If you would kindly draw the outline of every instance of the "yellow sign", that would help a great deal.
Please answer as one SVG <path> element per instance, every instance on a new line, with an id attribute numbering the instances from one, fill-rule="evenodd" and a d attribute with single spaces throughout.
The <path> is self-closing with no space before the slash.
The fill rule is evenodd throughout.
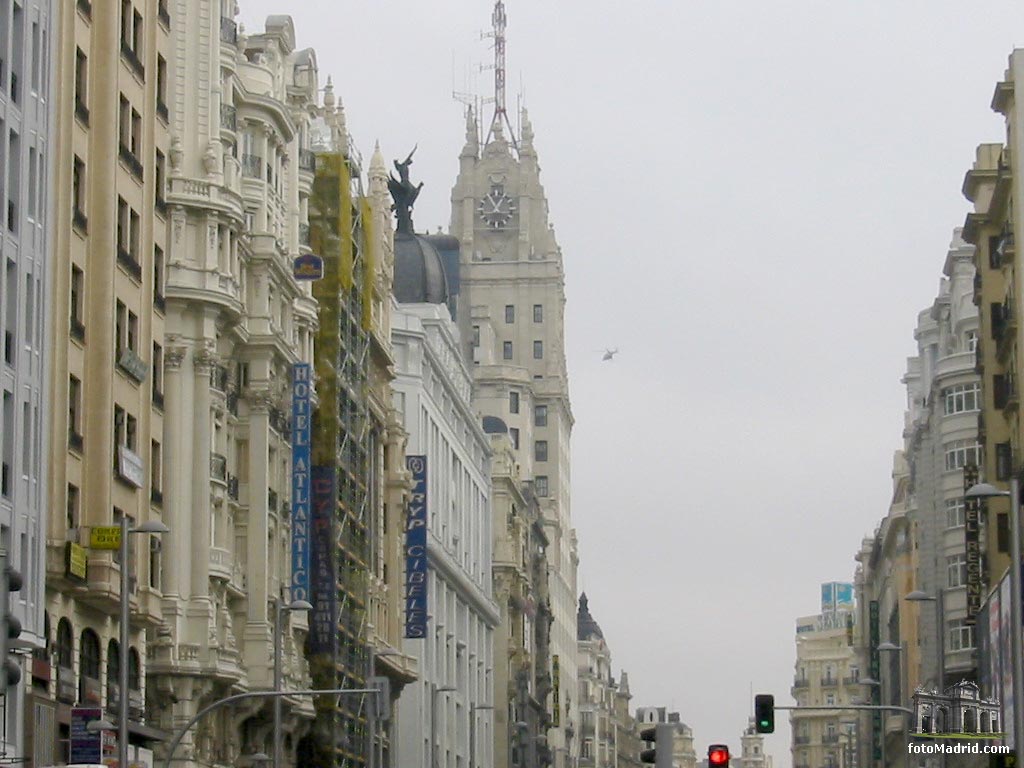
<path id="1" fill-rule="evenodd" d="M 68 542 L 66 554 L 66 569 L 67 575 L 83 581 L 87 580 L 87 552 L 85 548 L 73 542 Z"/>
<path id="2" fill-rule="evenodd" d="M 104 550 L 116 550 L 120 549 L 121 543 L 121 530 L 120 526 L 96 526 L 91 529 L 89 548 Z"/>

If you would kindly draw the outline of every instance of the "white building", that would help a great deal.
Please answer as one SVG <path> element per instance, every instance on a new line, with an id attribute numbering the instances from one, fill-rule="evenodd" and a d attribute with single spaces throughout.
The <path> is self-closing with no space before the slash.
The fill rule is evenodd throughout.
<path id="1" fill-rule="evenodd" d="M 3 268 L 0 272 L 0 330 L 3 339 L 0 384 L 0 547 L 8 551 L 9 561 L 23 576 L 23 589 L 11 595 L 12 613 L 21 619 L 23 630 L 19 639 L 40 650 L 45 646 L 44 613 L 45 513 L 47 506 L 48 418 L 45 398 L 51 351 L 46 309 L 49 301 L 50 186 L 48 182 L 51 156 L 51 46 L 54 18 L 50 0 L 3 0 L 0 4 L 0 126 L 0 221 L 4 237 L 0 240 Z M 0 733 L 0 754 L 26 755 L 24 740 L 28 695 L 31 685 L 29 666 L 23 663 L 21 684 L 10 689 L 0 705 L 6 720 Z"/>
<path id="2" fill-rule="evenodd" d="M 932 306 L 919 313 L 915 335 L 919 355 L 909 359 L 905 377 L 908 405 L 905 454 L 910 468 L 909 506 L 907 514 L 913 530 L 917 568 L 914 588 L 943 598 L 942 647 L 935 627 L 938 616 L 934 602 L 921 604 L 917 622 L 921 652 L 919 670 L 911 670 L 917 679 L 941 689 L 962 679 L 974 679 L 976 672 L 974 627 L 967 622 L 966 590 L 968 570 L 965 546 L 964 469 L 969 466 L 984 467 L 978 417 L 982 406 L 981 378 L 974 366 L 979 323 L 978 310 L 974 303 L 974 248 L 963 241 L 957 228 L 947 253 L 939 292 Z M 1007 479 L 1013 467 L 1008 443 L 997 445 L 997 450 L 1006 447 L 1005 457 L 996 456 L 997 480 Z M 944 659 L 942 679 L 936 673 L 940 650 Z"/>
<path id="3" fill-rule="evenodd" d="M 400 303 L 392 313 L 392 344 L 397 376 L 393 384 L 396 408 L 403 414 L 408 435 L 407 456 L 427 457 L 428 577 L 426 638 L 404 640 L 404 652 L 419 659 L 420 680 L 407 686 L 399 699 L 399 734 L 394 764 L 409 768 L 491 768 L 493 764 L 494 720 L 493 631 L 501 619 L 492 595 L 492 527 L 490 503 L 489 441 L 470 405 L 471 378 L 459 351 L 458 332 L 447 308 L 447 283 L 441 257 L 428 240 L 400 230 L 395 234 L 395 293 Z"/>

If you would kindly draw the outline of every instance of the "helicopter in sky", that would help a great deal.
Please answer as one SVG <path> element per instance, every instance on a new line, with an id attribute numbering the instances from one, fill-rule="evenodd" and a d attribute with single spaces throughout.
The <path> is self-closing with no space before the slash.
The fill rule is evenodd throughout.
<path id="1" fill-rule="evenodd" d="M 616 348 L 611 349 L 606 347 L 601 361 L 611 361 L 614 357 L 620 351 Z"/>

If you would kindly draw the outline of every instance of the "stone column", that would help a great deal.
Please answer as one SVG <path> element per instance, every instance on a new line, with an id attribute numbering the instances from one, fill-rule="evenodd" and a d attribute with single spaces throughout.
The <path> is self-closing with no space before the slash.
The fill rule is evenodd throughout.
<path id="1" fill-rule="evenodd" d="M 191 532 L 192 598 L 209 598 L 209 567 L 211 532 L 210 496 L 211 458 L 211 407 L 210 374 L 218 359 L 215 353 L 215 342 L 207 339 L 198 342 L 193 352 L 194 394 L 192 412 L 186 415 L 186 422 L 192 422 L 191 502 L 192 528 Z"/>
<path id="2" fill-rule="evenodd" d="M 248 596 L 245 661 L 251 675 L 263 669 L 265 683 L 270 681 L 271 660 L 268 654 L 271 625 L 268 613 L 268 599 L 278 596 L 269 594 L 268 586 L 270 582 L 268 541 L 269 529 L 268 499 L 269 457 L 269 411 L 275 400 L 269 385 L 262 383 L 249 388 L 247 395 L 249 406 L 249 461 L 247 551 L 246 579 Z"/>
<path id="3" fill-rule="evenodd" d="M 162 588 L 165 604 L 170 603 L 177 606 L 182 598 L 191 595 L 190 564 L 185 553 L 190 551 L 191 529 L 191 517 L 188 512 L 191 496 L 187 472 L 167 472 L 164 492 L 164 520 L 170 531 L 161 537 L 163 552 L 163 573 Z M 165 369 L 165 434 L 163 447 L 165 466 L 170 468 L 186 466 L 190 460 L 189 430 L 184 421 L 185 415 L 191 412 L 191 384 L 181 370 L 187 349 L 176 336 L 168 336 L 164 355 Z"/>

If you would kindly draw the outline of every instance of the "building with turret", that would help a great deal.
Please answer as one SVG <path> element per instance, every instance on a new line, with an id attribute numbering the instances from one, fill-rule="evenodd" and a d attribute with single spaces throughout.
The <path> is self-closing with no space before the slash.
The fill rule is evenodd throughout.
<path id="1" fill-rule="evenodd" d="M 542 186 L 532 126 L 524 110 L 517 136 L 506 113 L 504 88 L 505 14 L 503 1 L 495 2 L 495 110 L 491 119 L 481 124 L 472 109 L 467 114 L 466 140 L 459 157 L 460 169 L 451 194 L 452 210 L 449 234 L 459 242 L 459 287 L 457 318 L 464 354 L 473 369 L 473 410 L 505 421 L 520 471 L 538 499 L 546 537 L 549 568 L 551 687 L 545 704 L 551 716 L 547 739 L 555 768 L 570 768 L 579 755 L 579 721 L 577 701 L 576 573 L 578 561 L 576 540 L 570 513 L 570 438 L 574 419 L 570 405 L 564 341 L 565 276 L 562 255 L 548 217 L 548 202 Z M 510 713 L 515 722 L 526 721 L 526 713 Z"/>
<path id="2" fill-rule="evenodd" d="M 672 760 L 673 768 L 696 768 L 698 764 L 697 757 L 694 746 L 694 736 L 692 728 L 682 721 L 680 713 L 668 711 L 667 707 L 641 707 L 636 710 L 636 720 L 642 729 L 658 723 L 665 723 L 672 724 L 674 728 L 673 739 L 673 753 Z"/>

